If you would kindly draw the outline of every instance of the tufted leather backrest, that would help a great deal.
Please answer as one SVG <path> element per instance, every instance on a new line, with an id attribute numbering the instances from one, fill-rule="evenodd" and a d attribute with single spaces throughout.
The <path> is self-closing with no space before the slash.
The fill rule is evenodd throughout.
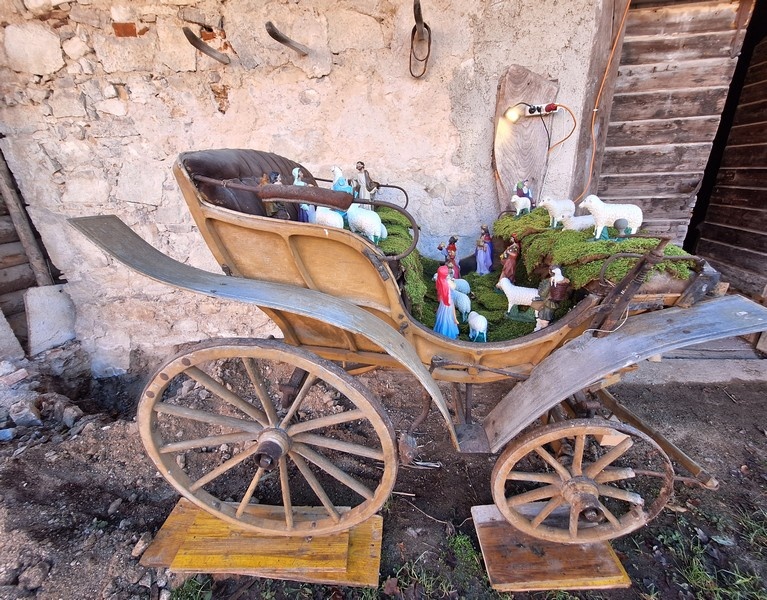
<path id="1" fill-rule="evenodd" d="M 297 167 L 301 169 L 304 181 L 310 185 L 316 185 L 316 181 L 310 172 L 298 163 L 273 153 L 247 149 L 214 149 L 209 150 L 186 152 L 181 154 L 179 158 L 192 179 L 197 175 L 249 185 L 259 185 L 263 175 L 275 171 L 281 174 L 282 181 L 286 184 L 293 184 L 293 169 Z M 197 187 L 206 200 L 212 204 L 245 213 L 262 216 L 266 215 L 264 204 L 254 191 L 242 190 L 204 182 L 194 181 Z M 298 220 L 298 212 L 296 204 L 286 204 L 291 220 Z"/>

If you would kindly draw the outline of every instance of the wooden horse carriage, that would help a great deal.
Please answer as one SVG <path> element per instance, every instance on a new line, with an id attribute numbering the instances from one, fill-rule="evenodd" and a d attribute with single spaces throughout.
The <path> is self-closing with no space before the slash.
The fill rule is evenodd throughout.
<path id="1" fill-rule="evenodd" d="M 258 305 L 282 330 L 283 339 L 215 339 L 188 347 L 163 364 L 144 387 L 138 410 L 140 433 L 148 453 L 162 474 L 181 494 L 206 511 L 247 530 L 282 536 L 323 535 L 349 530 L 380 510 L 393 490 L 399 464 L 413 459 L 407 432 L 399 442 L 384 404 L 354 376 L 378 367 L 402 369 L 414 377 L 412 402 L 436 406 L 458 452 L 499 453 L 490 484 L 497 509 L 512 525 L 535 538 L 564 543 L 581 543 L 612 539 L 638 529 L 659 513 L 673 492 L 673 460 L 710 488 L 717 482 L 684 453 L 637 420 L 605 390 L 625 370 L 646 358 L 683 346 L 767 329 L 767 309 L 738 295 L 710 297 L 718 275 L 702 263 L 683 291 L 642 293 L 643 275 L 658 257 L 650 253 L 608 294 L 588 294 L 564 317 L 538 332 L 507 342 L 477 343 L 446 339 L 410 316 L 398 285 L 400 256 L 388 257 L 366 239 L 351 231 L 295 221 L 298 202 L 345 208 L 352 196 L 316 186 L 310 172 L 282 156 L 250 150 L 213 150 L 181 154 L 173 169 L 198 229 L 226 275 L 213 274 L 176 262 L 145 243 L 114 215 L 71 219 L 72 224 L 108 253 L 150 278 L 187 290 Z M 472 387 L 499 381 L 516 382 L 479 423 L 472 420 Z M 309 186 L 259 185 L 262 174 L 277 170 L 287 182 L 299 166 Z M 436 382 L 453 382 L 466 392 L 451 409 Z M 292 219 L 266 217 L 266 202 L 282 202 Z M 409 218 L 416 241 L 419 228 L 405 210 L 398 209 Z"/>

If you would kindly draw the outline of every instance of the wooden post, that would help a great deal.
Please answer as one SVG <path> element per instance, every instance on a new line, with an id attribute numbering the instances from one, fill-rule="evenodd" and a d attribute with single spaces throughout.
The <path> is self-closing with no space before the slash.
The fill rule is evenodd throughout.
<path id="1" fill-rule="evenodd" d="M 620 62 L 625 27 L 621 27 L 622 17 L 630 0 L 604 0 L 598 24 L 596 37 L 591 55 L 588 78 L 589 86 L 584 98 L 584 104 L 580 119 L 581 125 L 578 137 L 578 147 L 569 196 L 576 202 L 590 193 L 597 193 L 599 177 L 612 104 L 614 88 Z M 616 46 L 611 62 L 608 63 L 613 42 Z M 594 132 L 592 140 L 592 118 L 594 125 Z M 605 80 L 600 92 L 603 76 Z M 597 111 L 595 116 L 593 110 Z"/>
<path id="2" fill-rule="evenodd" d="M 0 154 L 0 191 L 12 220 L 17 233 L 33 271 L 38 286 L 52 285 L 53 281 L 41 249 L 37 242 L 30 222 L 21 199 L 16 192 L 12 176 L 4 157 Z"/>

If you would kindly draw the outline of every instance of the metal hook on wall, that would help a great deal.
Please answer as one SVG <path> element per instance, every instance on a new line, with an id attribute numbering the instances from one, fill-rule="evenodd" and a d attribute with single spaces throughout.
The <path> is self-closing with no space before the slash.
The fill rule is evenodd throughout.
<path id="1" fill-rule="evenodd" d="M 276 41 L 290 48 L 298 53 L 302 56 L 307 56 L 309 53 L 309 48 L 301 44 L 296 42 L 278 30 L 270 20 L 265 25 L 267 33 Z"/>
<path id="2" fill-rule="evenodd" d="M 410 74 L 415 78 L 421 78 L 425 73 L 430 55 L 432 36 L 430 27 L 424 22 L 420 2 L 420 0 L 414 0 L 414 10 L 415 24 L 411 33 L 411 38 L 409 64 Z M 415 50 L 416 43 L 422 44 L 426 42 L 426 53 L 421 57 L 418 56 Z M 414 71 L 414 61 L 416 65 L 420 65 L 420 73 L 416 74 Z"/>
<path id="3" fill-rule="evenodd" d="M 192 32 L 190 28 L 185 26 L 182 30 L 185 36 L 192 46 L 204 54 L 223 64 L 230 64 L 230 57 L 227 55 L 217 51 L 207 44 L 199 37 Z"/>

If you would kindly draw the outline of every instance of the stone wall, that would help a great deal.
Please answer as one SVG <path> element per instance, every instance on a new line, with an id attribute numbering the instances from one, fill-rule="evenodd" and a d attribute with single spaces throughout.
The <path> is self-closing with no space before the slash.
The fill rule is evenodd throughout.
<path id="1" fill-rule="evenodd" d="M 174 258 L 210 270 L 218 269 L 191 221 L 171 173 L 171 163 L 180 151 L 222 147 L 245 147 L 272 151 L 301 162 L 318 177 L 330 178 L 330 166 L 339 164 L 351 175 L 355 160 L 364 159 L 373 178 L 407 188 L 412 211 L 423 228 L 421 251 L 434 256 L 437 242 L 458 233 L 460 255 L 469 254 L 481 222 L 492 222 L 500 210 L 491 165 L 496 85 L 510 64 L 519 64 L 560 83 L 558 99 L 580 113 L 600 0 L 423 0 L 423 16 L 432 29 L 433 43 L 426 76 L 417 80 L 409 75 L 408 60 L 413 4 L 391 0 L 124 0 L 10 0 L 0 4 L 0 133 L 0 144 L 50 256 L 68 282 L 66 288 L 77 306 L 77 334 L 92 358 L 96 376 L 122 372 L 131 366 L 131 356 L 160 357 L 182 343 L 209 337 L 277 333 L 259 310 L 202 298 L 157 284 L 114 263 L 66 224 L 67 217 L 115 212 L 146 240 Z M 542 195 L 568 196 L 577 136 L 573 136 L 552 156 Z M 194 50 L 181 31 L 185 25 L 231 59 L 227 66 Z M 312 51 L 305 58 L 269 38 L 263 25 L 268 21 Z M 557 115 L 552 138 L 566 135 L 571 122 Z"/>

